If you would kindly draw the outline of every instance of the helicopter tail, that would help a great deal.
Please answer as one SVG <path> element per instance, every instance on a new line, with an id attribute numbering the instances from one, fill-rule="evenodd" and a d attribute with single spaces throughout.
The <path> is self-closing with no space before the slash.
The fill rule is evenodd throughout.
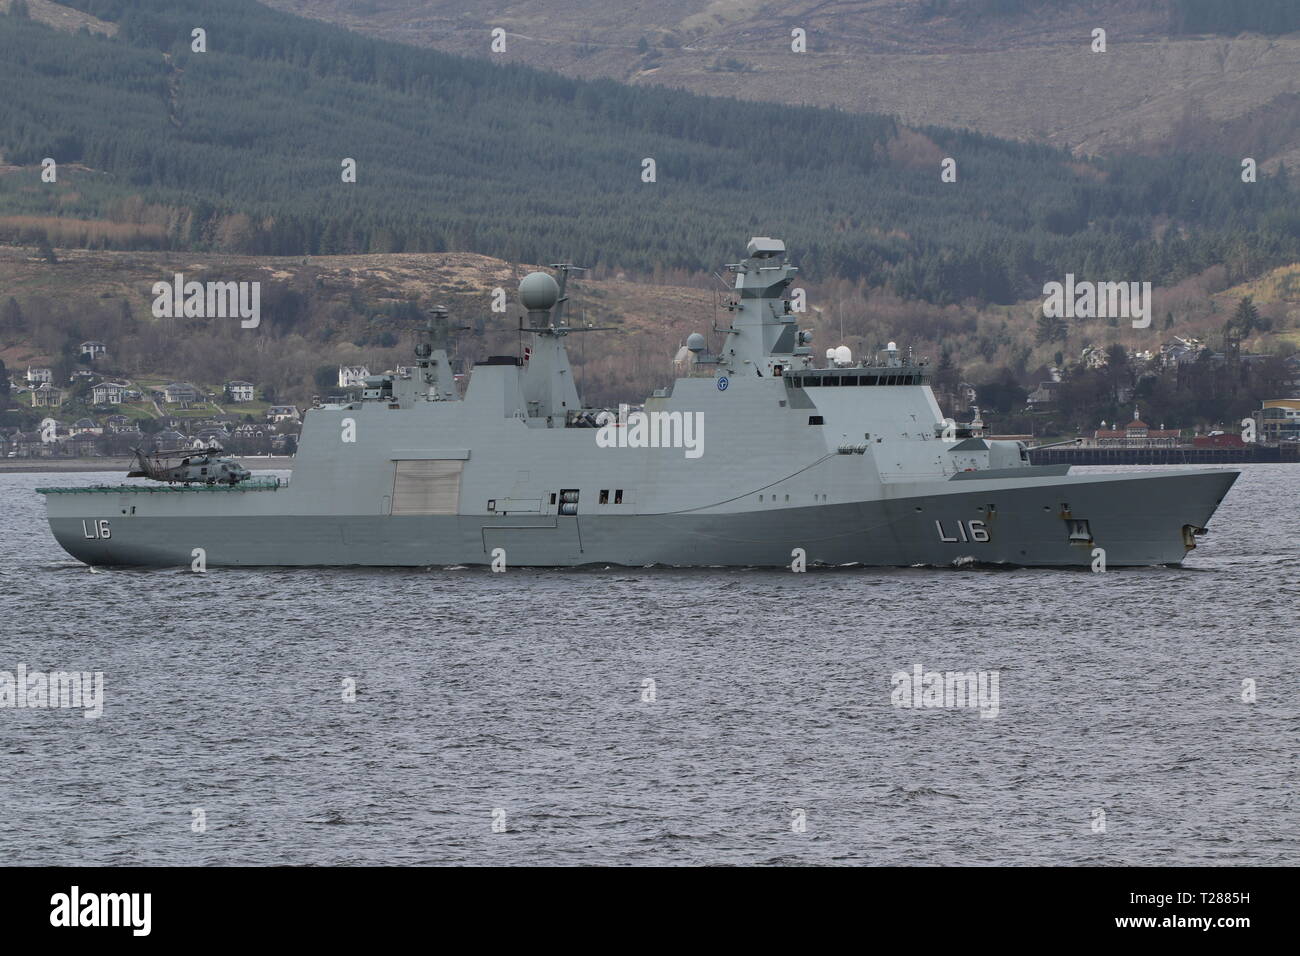
<path id="1" fill-rule="evenodd" d="M 145 454 L 141 449 L 133 447 L 132 451 L 135 457 L 136 464 L 136 468 L 128 472 L 127 477 L 137 477 L 150 478 L 154 476 L 149 462 Z"/>

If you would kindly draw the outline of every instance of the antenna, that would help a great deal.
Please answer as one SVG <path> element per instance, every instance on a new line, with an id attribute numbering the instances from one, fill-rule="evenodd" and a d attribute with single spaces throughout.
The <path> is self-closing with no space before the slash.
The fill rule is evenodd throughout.
<path id="1" fill-rule="evenodd" d="M 717 332 L 717 317 L 719 293 L 714 289 L 713 304 L 713 318 L 710 333 L 710 338 L 709 343 L 710 347 L 710 351 L 714 351 L 713 346 L 713 341 L 712 336 Z"/>
<path id="2" fill-rule="evenodd" d="M 567 262 L 561 263 L 551 263 L 549 267 L 559 272 L 559 294 L 552 311 L 552 325 L 558 327 L 562 325 L 562 318 L 568 298 L 566 290 L 569 272 L 582 272 L 589 271 L 584 267 L 579 267 Z"/>

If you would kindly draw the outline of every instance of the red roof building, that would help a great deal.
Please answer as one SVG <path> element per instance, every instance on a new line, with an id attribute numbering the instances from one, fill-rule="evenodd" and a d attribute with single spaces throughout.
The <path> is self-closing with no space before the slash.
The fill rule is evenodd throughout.
<path id="1" fill-rule="evenodd" d="M 1133 420 L 1127 423 L 1123 429 L 1105 429 L 1105 421 L 1086 444 L 1092 447 L 1173 447 L 1178 444 L 1180 437 L 1180 430 L 1152 429 L 1138 417 L 1138 411 L 1135 407 Z"/>

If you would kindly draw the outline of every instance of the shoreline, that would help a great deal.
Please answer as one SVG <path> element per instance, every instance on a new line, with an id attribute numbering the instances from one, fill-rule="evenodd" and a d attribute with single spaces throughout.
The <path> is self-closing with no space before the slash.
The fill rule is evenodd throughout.
<path id="1" fill-rule="evenodd" d="M 49 473 L 72 472 L 121 472 L 125 474 L 135 462 L 130 458 L 108 457 L 96 458 L 44 458 L 0 459 L 0 473 Z M 294 458 L 290 456 L 256 457 L 239 457 L 234 458 L 243 467 L 251 471 L 280 470 L 292 470 Z"/>

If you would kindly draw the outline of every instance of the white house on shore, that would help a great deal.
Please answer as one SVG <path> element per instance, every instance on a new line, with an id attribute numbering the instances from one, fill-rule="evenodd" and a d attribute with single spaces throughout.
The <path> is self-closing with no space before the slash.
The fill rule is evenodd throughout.
<path id="1" fill-rule="evenodd" d="M 129 386 L 123 383 L 103 382 L 92 387 L 92 403 L 96 405 L 117 405 L 128 401 Z"/>
<path id="2" fill-rule="evenodd" d="M 181 382 L 174 382 L 166 385 L 161 389 L 164 402 L 170 404 L 179 404 L 186 406 L 200 400 L 200 391 L 192 384 Z"/>
<path id="3" fill-rule="evenodd" d="M 362 380 L 370 374 L 367 366 L 338 366 L 338 387 L 343 388 L 359 387 L 363 384 Z"/>
<path id="4" fill-rule="evenodd" d="M 253 402 L 255 397 L 255 386 L 251 383 L 244 381 L 236 380 L 225 383 L 224 389 L 230 403 Z"/>

